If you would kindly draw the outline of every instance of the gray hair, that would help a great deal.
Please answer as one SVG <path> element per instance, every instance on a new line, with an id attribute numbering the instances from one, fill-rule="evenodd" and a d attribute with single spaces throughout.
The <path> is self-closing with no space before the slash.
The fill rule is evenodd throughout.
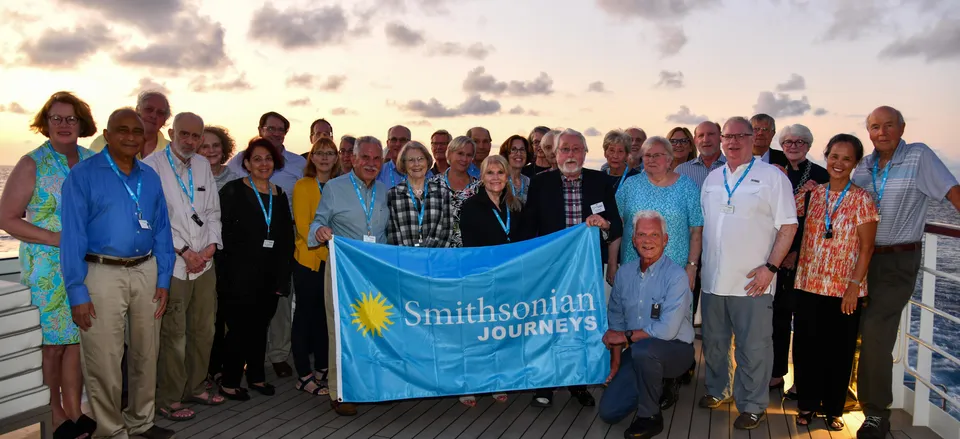
<path id="1" fill-rule="evenodd" d="M 763 113 L 759 113 L 750 118 L 751 128 L 754 122 L 765 122 L 769 123 L 772 130 L 776 132 L 776 126 L 775 119 L 771 116 L 767 114 Z"/>
<path id="2" fill-rule="evenodd" d="M 554 147 L 556 147 L 555 142 L 556 144 L 557 136 L 563 131 L 555 129 L 554 129 L 546 132 L 541 139 L 541 145 L 548 136 L 551 140 L 551 145 L 552 143 Z"/>
<path id="3" fill-rule="evenodd" d="M 417 141 L 408 141 L 401 149 L 398 154 L 397 167 L 398 171 L 404 174 L 407 174 L 406 164 L 404 158 L 407 152 L 411 150 L 420 150 L 425 156 L 427 163 L 427 169 L 429 170 L 433 165 L 433 158 L 426 146 Z"/>
<path id="4" fill-rule="evenodd" d="M 640 151 L 641 155 L 645 155 L 653 145 L 659 144 L 663 146 L 669 155 L 672 151 L 672 145 L 668 139 L 664 137 L 660 136 L 653 136 L 646 139 L 641 146 Z"/>
<path id="5" fill-rule="evenodd" d="M 198 115 L 194 113 L 188 112 L 183 112 L 176 114 L 171 125 L 175 130 L 182 118 L 187 117 L 193 117 L 200 121 L 201 125 L 205 126 L 203 119 Z"/>
<path id="6" fill-rule="evenodd" d="M 567 128 L 557 134 L 555 140 L 555 148 L 559 149 L 559 142 L 562 137 L 570 135 L 578 137 L 579 140 L 584 147 L 584 152 L 589 152 L 587 145 L 586 140 L 583 134 L 571 128 Z"/>
<path id="7" fill-rule="evenodd" d="M 642 133 L 646 138 L 647 134 L 642 128 L 634 126 L 635 127 L 631 127 L 624 131 L 635 130 L 637 130 Z"/>
<path id="8" fill-rule="evenodd" d="M 812 133 L 809 128 L 801 124 L 792 124 L 794 125 L 789 125 L 783 128 L 780 135 L 779 141 L 782 146 L 783 139 L 787 137 L 794 136 L 798 137 L 803 140 L 812 145 L 814 139 Z"/>
<path id="9" fill-rule="evenodd" d="M 527 138 L 529 143 L 532 145 L 534 142 L 534 135 L 539 133 L 541 136 L 541 142 L 542 140 L 542 136 L 549 132 L 550 128 L 543 126 L 537 126 L 530 132 Z"/>
<path id="10" fill-rule="evenodd" d="M 893 112 L 897 117 L 898 122 L 901 127 L 905 125 L 905 120 L 902 113 L 898 110 L 892 107 L 888 106 L 879 107 L 865 117 L 865 128 L 869 130 L 869 118 L 876 110 L 881 109 L 885 109 Z"/>
<path id="11" fill-rule="evenodd" d="M 633 229 L 636 231 L 639 220 L 650 219 L 655 219 L 660 221 L 662 233 L 665 237 L 667 234 L 667 226 L 665 218 L 658 212 L 653 210 L 643 210 L 636 213 L 633 217 L 632 221 Z"/>
<path id="12" fill-rule="evenodd" d="M 383 148 L 382 144 L 380 140 L 373 136 L 361 136 L 356 139 L 354 146 L 354 157 L 359 157 L 360 153 L 360 148 L 361 144 L 372 144 L 378 146 L 380 156 L 383 157 Z"/>
<path id="13" fill-rule="evenodd" d="M 618 129 L 609 131 L 603 138 L 602 148 L 605 153 L 609 146 L 618 144 L 624 147 L 628 153 L 632 143 L 632 137 L 624 131 Z"/>
<path id="14" fill-rule="evenodd" d="M 167 107 L 168 112 L 172 111 L 170 104 L 168 99 L 162 92 L 153 90 L 147 90 L 139 93 L 136 108 L 139 112 L 139 110 L 146 100 L 155 97 L 159 97 L 163 99 Z"/>
<path id="15" fill-rule="evenodd" d="M 468 145 L 474 147 L 474 154 L 476 151 L 476 143 L 470 137 L 464 136 L 456 136 L 448 145 L 447 154 L 452 154 L 459 150 Z"/>
<path id="16" fill-rule="evenodd" d="M 723 126 L 724 128 L 732 123 L 738 123 L 747 128 L 752 132 L 753 128 L 751 121 L 743 117 L 735 116 L 730 118 L 725 122 Z"/>

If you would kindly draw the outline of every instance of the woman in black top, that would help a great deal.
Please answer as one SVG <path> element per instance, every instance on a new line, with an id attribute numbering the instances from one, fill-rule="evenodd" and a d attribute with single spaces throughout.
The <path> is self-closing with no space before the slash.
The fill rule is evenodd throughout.
<path id="1" fill-rule="evenodd" d="M 286 194 L 268 180 L 274 171 L 283 167 L 283 156 L 267 139 L 253 139 L 243 154 L 243 166 L 251 175 L 227 183 L 220 192 L 221 200 L 223 251 L 218 260 L 218 299 L 227 329 L 223 349 L 223 373 L 220 392 L 226 399 L 245 400 L 250 398 L 246 389 L 239 387 L 246 363 L 247 386 L 265 395 L 274 395 L 274 387 L 265 382 L 264 366 L 267 329 L 276 310 L 279 297 L 289 295 L 294 245 L 293 225 Z"/>
<path id="2" fill-rule="evenodd" d="M 479 247 L 505 244 L 518 241 L 520 230 L 519 226 L 521 205 L 520 201 L 507 186 L 509 177 L 506 159 L 499 156 L 488 156 L 481 164 L 481 185 L 477 192 L 462 205 L 460 225 L 464 247 Z"/>
<path id="3" fill-rule="evenodd" d="M 774 301 L 773 328 L 774 360 L 772 378 L 770 382 L 770 388 L 783 386 L 783 377 L 787 374 L 793 316 L 796 306 L 796 295 L 793 287 L 796 274 L 796 265 L 803 234 L 803 220 L 801 216 L 798 220 L 799 225 L 790 250 L 781 265 L 781 269 L 777 277 L 777 288 Z M 786 171 L 795 195 L 806 185 L 816 186 L 827 182 L 831 179 L 826 169 L 806 159 L 813 141 L 812 133 L 805 125 L 796 124 L 783 127 L 780 137 L 780 143 L 789 163 Z M 795 398 L 796 390 L 794 385 L 786 394 L 789 399 Z"/>

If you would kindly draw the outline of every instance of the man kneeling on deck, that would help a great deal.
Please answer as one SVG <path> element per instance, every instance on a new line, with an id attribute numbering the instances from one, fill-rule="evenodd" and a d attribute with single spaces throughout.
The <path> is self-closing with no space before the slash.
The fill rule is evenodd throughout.
<path id="1" fill-rule="evenodd" d="M 620 354 L 621 362 L 614 372 L 614 377 L 602 396 L 599 407 L 599 416 L 604 422 L 615 424 L 636 409 L 636 417 L 624 434 L 625 438 L 650 438 L 663 431 L 663 422 L 660 407 L 663 378 L 676 378 L 684 373 L 693 361 L 694 353 L 693 345 L 694 333 L 691 320 L 690 305 L 692 296 L 686 271 L 662 255 L 668 240 L 667 226 L 663 217 L 655 211 L 641 211 L 634 216 L 633 242 L 641 258 L 623 265 L 617 273 L 608 306 L 609 328 L 603 338 L 604 345 L 613 350 L 626 349 Z"/>

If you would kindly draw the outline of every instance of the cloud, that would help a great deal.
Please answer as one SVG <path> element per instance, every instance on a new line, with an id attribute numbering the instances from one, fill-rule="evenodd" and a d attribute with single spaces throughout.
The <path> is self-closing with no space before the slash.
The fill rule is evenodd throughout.
<path id="1" fill-rule="evenodd" d="M 881 4 L 878 0 L 834 0 L 832 3 L 835 7 L 830 24 L 820 37 L 820 41 L 833 41 L 838 40 L 853 41 L 871 32 L 886 28 L 887 17 L 886 10 L 889 6 Z"/>
<path id="2" fill-rule="evenodd" d="M 589 128 L 585 130 L 583 134 L 588 137 L 593 137 L 600 136 L 602 133 L 594 127 L 589 127 Z"/>
<path id="3" fill-rule="evenodd" d="M 463 90 L 470 93 L 490 93 L 496 95 L 508 94 L 514 96 L 549 95 L 555 91 L 552 89 L 553 81 L 545 72 L 541 72 L 537 78 L 531 81 L 522 81 L 512 80 L 508 82 L 503 81 L 499 81 L 493 76 L 486 73 L 484 67 L 480 66 L 470 71 L 463 83 Z"/>
<path id="4" fill-rule="evenodd" d="M 511 108 L 508 113 L 512 115 L 521 115 L 525 113 L 525 111 L 522 107 L 518 105 L 518 106 Z"/>
<path id="5" fill-rule="evenodd" d="M 144 91 L 157 91 L 162 93 L 167 96 L 171 95 L 171 91 L 167 88 L 165 83 L 161 84 L 148 77 L 142 77 L 139 81 L 137 87 L 132 90 L 129 96 L 136 96 L 140 93 Z"/>
<path id="6" fill-rule="evenodd" d="M 471 59 L 480 60 L 484 59 L 494 50 L 494 46 L 488 46 L 478 42 L 465 46 L 459 43 L 453 42 L 446 42 L 435 45 L 428 54 L 435 56 L 464 56 Z"/>
<path id="7" fill-rule="evenodd" d="M 801 76 L 799 74 L 793 73 L 787 81 L 783 83 L 776 85 L 775 89 L 779 92 L 802 91 L 806 89 L 805 79 Z"/>
<path id="8" fill-rule="evenodd" d="M 678 53 L 686 43 L 687 39 L 682 27 L 678 24 L 670 25 L 664 25 L 660 23 L 678 23 L 695 11 L 701 10 L 721 3 L 721 0 L 595 0 L 600 9 L 612 16 L 619 18 L 638 18 L 653 25 L 657 25 L 657 46 L 662 57 L 672 56 Z"/>
<path id="9" fill-rule="evenodd" d="M 355 111 L 344 107 L 338 107 L 331 110 L 331 114 L 334 115 L 355 115 L 359 114 Z"/>
<path id="10" fill-rule="evenodd" d="M 265 4 L 261 9 L 255 12 L 250 25 L 248 36 L 254 40 L 278 46 L 285 49 L 315 48 L 343 43 L 348 33 L 348 24 L 344 10 L 339 6 L 334 6 L 303 8 L 288 8 L 282 11 L 277 9 L 270 4 Z"/>
<path id="11" fill-rule="evenodd" d="M 154 42 L 142 47 L 122 50 L 115 56 L 118 63 L 139 67 L 173 70 L 183 70 L 200 71 L 219 70 L 232 64 L 226 53 L 224 39 L 225 31 L 222 25 L 205 17 L 185 15 L 171 21 L 173 31 L 169 35 L 159 38 Z M 179 37 L 188 35 L 188 38 Z"/>
<path id="12" fill-rule="evenodd" d="M 501 104 L 495 100 L 484 100 L 477 93 L 467 98 L 467 100 L 453 108 L 447 107 L 434 98 L 432 98 L 427 102 L 420 100 L 413 100 L 402 106 L 403 109 L 418 114 L 423 117 L 442 118 L 446 118 L 467 115 L 488 115 L 498 113 L 501 109 Z"/>
<path id="13" fill-rule="evenodd" d="M 25 57 L 24 62 L 32 66 L 50 68 L 69 68 L 75 66 L 88 57 L 115 42 L 108 28 L 101 24 L 96 24 L 87 26 L 79 26 L 71 30 L 49 28 L 37 37 L 29 38 L 20 45 L 19 52 Z"/>
<path id="14" fill-rule="evenodd" d="M 145 32 L 151 32 L 164 31 L 171 24 L 170 16 L 186 8 L 185 0 L 160 0 L 142 1 L 116 0 L 59 0 L 60 3 L 77 6 L 98 11 L 105 17 L 113 20 L 117 20 L 131 24 L 141 29 Z M 162 16 L 168 19 L 157 19 Z"/>
<path id="15" fill-rule="evenodd" d="M 433 125 L 428 121 L 426 120 L 418 120 L 416 121 L 408 121 L 404 123 L 407 125 L 412 126 L 416 126 L 429 127 Z"/>
<path id="16" fill-rule="evenodd" d="M 4 105 L 0 104 L 0 113 L 7 112 L 5 113 L 22 114 L 28 114 L 28 111 L 22 107 L 18 102 L 12 102 L 8 105 Z"/>
<path id="17" fill-rule="evenodd" d="M 779 93 L 775 95 L 773 92 L 765 91 L 759 94 L 757 101 L 753 108 L 755 113 L 765 113 L 775 118 L 780 117 L 786 117 L 799 116 L 803 115 L 811 110 L 811 106 L 806 95 L 798 100 L 791 99 L 789 95 L 784 93 Z"/>
<path id="18" fill-rule="evenodd" d="M 315 89 L 323 91 L 330 91 L 335 92 L 340 90 L 346 81 L 346 76 L 342 75 L 332 75 L 323 80 L 321 76 L 307 73 L 293 75 L 287 78 L 286 83 L 287 87 L 297 87 L 309 89 Z"/>
<path id="19" fill-rule="evenodd" d="M 605 93 L 607 91 L 603 82 L 601 81 L 596 81 L 589 84 L 587 90 L 589 92 Z"/>
<path id="20" fill-rule="evenodd" d="M 933 28 L 920 32 L 908 37 L 895 40 L 885 47 L 879 54 L 881 58 L 894 58 L 923 57 L 927 63 L 960 58 L 960 18 L 955 18 L 942 17 Z"/>
<path id="21" fill-rule="evenodd" d="M 824 108 L 821 107 L 814 110 L 813 113 L 814 116 L 823 116 L 828 114 L 829 112 Z"/>
<path id="22" fill-rule="evenodd" d="M 687 38 L 683 29 L 677 25 L 662 25 L 657 28 L 659 39 L 657 47 L 662 58 L 677 55 L 687 42 Z"/>
<path id="23" fill-rule="evenodd" d="M 678 89 L 684 87 L 684 74 L 680 71 L 673 72 L 665 70 L 661 70 L 659 74 L 659 80 L 655 87 L 673 88 Z"/>
<path id="24" fill-rule="evenodd" d="M 696 115 L 690 110 L 688 106 L 681 105 L 678 111 L 675 113 L 667 115 L 665 119 L 666 121 L 684 125 L 694 125 L 709 120 L 708 116 L 702 115 Z"/>
<path id="25" fill-rule="evenodd" d="M 305 97 L 293 100 L 287 102 L 287 105 L 292 106 L 309 106 L 311 101 L 309 97 Z"/>
<path id="26" fill-rule="evenodd" d="M 254 87 L 245 79 L 245 74 L 240 74 L 236 79 L 209 83 L 208 84 L 206 76 L 199 76 L 190 81 L 189 88 L 190 86 L 191 91 L 201 93 L 211 91 L 232 91 L 249 90 Z"/>
<path id="27" fill-rule="evenodd" d="M 398 47 L 416 47 L 424 44 L 426 42 L 422 32 L 416 31 L 400 23 L 392 22 L 385 25 L 385 33 L 389 44 Z"/>

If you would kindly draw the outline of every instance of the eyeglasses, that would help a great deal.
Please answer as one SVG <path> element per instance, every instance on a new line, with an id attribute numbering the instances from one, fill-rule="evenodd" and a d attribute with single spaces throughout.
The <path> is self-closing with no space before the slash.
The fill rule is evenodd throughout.
<path id="1" fill-rule="evenodd" d="M 261 128 L 267 132 L 267 133 L 272 134 L 280 133 L 285 134 L 288 130 L 282 127 L 265 126 Z"/>
<path id="2" fill-rule="evenodd" d="M 414 157 L 406 158 L 404 159 L 407 164 L 418 164 L 426 162 L 426 157 Z"/>
<path id="3" fill-rule="evenodd" d="M 785 147 L 801 147 L 801 148 L 805 146 L 810 145 L 810 143 L 804 140 L 787 140 L 781 142 L 781 145 Z"/>
<path id="4" fill-rule="evenodd" d="M 681 138 L 683 139 L 670 139 L 670 143 L 673 145 L 686 145 L 690 143 L 690 140 L 686 138 Z"/>
<path id="5" fill-rule="evenodd" d="M 526 152 L 525 148 L 519 147 L 521 148 L 517 148 L 511 147 L 509 151 L 510 154 L 517 154 L 524 153 Z"/>
<path id="6" fill-rule="evenodd" d="M 411 139 L 406 138 L 402 138 L 392 137 L 388 139 L 388 142 L 395 143 L 399 142 L 400 143 L 405 143 L 409 141 Z"/>
<path id="7" fill-rule="evenodd" d="M 756 134 L 757 132 L 764 133 L 768 133 L 774 131 L 773 129 L 769 128 L 760 127 L 756 127 L 752 129 Z"/>
<path id="8" fill-rule="evenodd" d="M 79 118 L 75 116 L 69 116 L 65 117 L 58 115 L 49 115 L 48 119 L 51 125 L 60 125 L 65 122 L 70 126 L 75 126 L 79 123 Z"/>
<path id="9" fill-rule="evenodd" d="M 738 141 L 736 142 L 743 141 L 746 137 L 750 137 L 754 135 L 750 133 L 739 133 L 735 134 L 725 134 L 721 135 L 721 139 L 728 141 Z"/>
<path id="10" fill-rule="evenodd" d="M 558 153 L 559 152 L 565 155 L 572 154 L 580 154 L 584 152 L 584 148 L 578 148 L 562 147 L 558 149 Z"/>
<path id="11" fill-rule="evenodd" d="M 339 152 L 342 155 L 352 155 L 353 153 L 353 149 L 351 148 L 348 148 L 344 149 L 340 149 Z"/>
<path id="12" fill-rule="evenodd" d="M 313 155 L 321 157 L 335 157 L 339 154 L 337 152 L 329 151 L 325 151 L 323 152 L 316 152 L 312 153 Z"/>
<path id="13" fill-rule="evenodd" d="M 653 160 L 657 160 L 667 156 L 669 154 L 663 153 L 656 153 L 652 154 L 644 154 L 642 158 L 646 161 Z"/>

